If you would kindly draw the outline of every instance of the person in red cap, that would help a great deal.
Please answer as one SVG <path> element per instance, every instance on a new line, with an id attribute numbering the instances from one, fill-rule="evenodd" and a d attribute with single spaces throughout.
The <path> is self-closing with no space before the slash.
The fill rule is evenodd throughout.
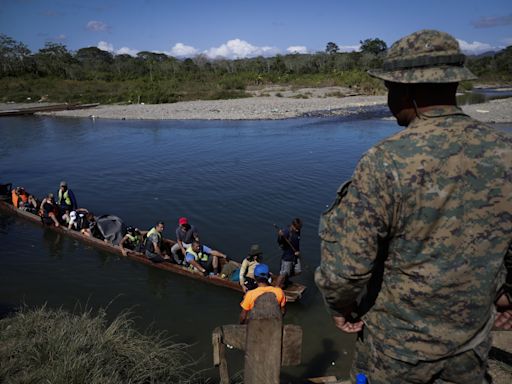
<path id="1" fill-rule="evenodd" d="M 179 226 L 176 229 L 176 235 L 177 243 L 172 246 L 171 250 L 174 260 L 177 264 L 183 264 L 184 256 L 186 254 L 186 250 L 192 243 L 195 240 L 199 241 L 199 235 L 197 230 L 195 226 L 189 224 L 188 219 L 184 217 L 180 217 L 178 221 Z"/>

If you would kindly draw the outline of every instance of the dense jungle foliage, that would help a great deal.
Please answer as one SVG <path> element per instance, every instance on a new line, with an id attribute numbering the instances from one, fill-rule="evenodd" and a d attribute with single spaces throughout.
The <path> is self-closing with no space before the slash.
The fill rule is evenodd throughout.
<path id="1" fill-rule="evenodd" d="M 16 41 L 8 36 L 0 34 L 0 102 L 42 101 L 82 103 L 162 103 L 201 99 L 220 99 L 248 97 L 247 89 L 269 85 L 284 85 L 298 87 L 346 86 L 361 94 L 377 94 L 385 92 L 382 82 L 371 78 L 366 74 L 367 70 L 381 65 L 383 54 L 387 47 L 381 39 L 367 39 L 361 42 L 361 50 L 357 52 L 340 52 L 334 42 L 328 42 L 325 51 L 312 54 L 293 54 L 230 60 L 226 59 L 210 59 L 203 55 L 183 60 L 160 53 L 141 51 L 135 57 L 124 54 L 115 55 L 94 47 L 81 48 L 74 53 L 61 44 L 49 42 L 36 53 L 32 53 L 24 43 Z M 479 57 L 468 57 L 468 66 L 480 77 L 479 82 L 499 84 L 512 83 L 512 45 L 500 52 Z M 472 84 L 465 84 L 465 89 Z"/>

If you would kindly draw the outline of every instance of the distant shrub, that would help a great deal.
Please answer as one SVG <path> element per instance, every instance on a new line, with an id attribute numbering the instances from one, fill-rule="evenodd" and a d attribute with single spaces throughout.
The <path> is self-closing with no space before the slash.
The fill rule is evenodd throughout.
<path id="1" fill-rule="evenodd" d="M 224 90 L 219 90 L 209 93 L 206 97 L 202 97 L 202 99 L 217 100 L 225 99 L 229 99 L 244 98 L 250 97 L 252 96 L 244 91 Z"/>
<path id="2" fill-rule="evenodd" d="M 342 93 L 343 92 L 338 91 L 333 91 L 335 92 L 329 92 L 325 94 L 325 97 L 333 97 L 342 98 L 346 96 Z"/>
<path id="3" fill-rule="evenodd" d="M 96 315 L 89 310 L 79 314 L 72 314 L 61 309 L 53 310 L 44 307 L 35 309 L 22 308 L 19 312 L 0 321 L 0 383 L 86 383 L 90 384 L 103 383 L 115 384 L 130 383 L 199 383 L 194 361 L 186 352 L 187 345 L 172 343 L 163 333 L 141 334 L 134 329 L 133 322 L 125 312 L 110 322 L 107 320 L 105 311 L 100 309 Z"/>
<path id="4" fill-rule="evenodd" d="M 298 93 L 300 94 L 298 94 L 291 96 L 291 98 L 300 99 L 307 99 L 310 97 L 306 94 Z"/>
<path id="5" fill-rule="evenodd" d="M 221 80 L 220 83 L 221 88 L 225 89 L 226 90 L 244 90 L 246 87 L 244 80 L 240 78 L 230 77 L 231 78 L 226 78 Z"/>

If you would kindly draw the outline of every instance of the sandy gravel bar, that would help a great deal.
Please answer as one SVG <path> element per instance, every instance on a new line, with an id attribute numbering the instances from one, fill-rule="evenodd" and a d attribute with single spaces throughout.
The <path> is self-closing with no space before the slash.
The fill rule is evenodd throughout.
<path id="1" fill-rule="evenodd" d="M 352 116 L 366 112 L 378 111 L 377 116 L 387 113 L 386 96 L 371 96 L 353 95 L 352 90 L 342 87 L 308 88 L 294 89 L 275 86 L 248 92 L 253 96 L 248 98 L 224 100 L 210 100 L 190 101 L 167 104 L 146 105 L 142 104 L 112 105 L 103 105 L 88 109 L 39 113 L 44 115 L 57 116 L 112 119 L 147 120 L 268 120 L 283 119 L 307 116 Z M 485 103 L 462 106 L 464 111 L 480 121 L 496 123 L 512 123 L 512 98 L 493 100 Z M 0 104 L 0 110 L 44 105 L 46 103 L 18 104 Z"/>
<path id="2" fill-rule="evenodd" d="M 277 97 L 255 97 L 240 99 L 204 101 L 191 101 L 168 104 L 146 105 L 105 105 L 90 109 L 64 111 L 44 113 L 46 115 L 76 117 L 88 117 L 112 119 L 124 119 L 137 120 L 141 119 L 168 120 L 263 120 L 283 119 L 310 115 L 327 116 L 338 115 L 342 116 L 365 111 L 376 106 L 384 106 L 386 102 L 386 96 L 351 96 L 340 98 L 335 97 L 300 99 Z M 483 122 L 502 123 L 512 123 L 512 98 L 489 101 L 485 103 L 463 106 L 463 110 L 473 117 Z"/>
<path id="3" fill-rule="evenodd" d="M 499 123 L 512 123 L 512 98 L 506 98 L 504 99 L 496 99 L 485 103 L 468 105 L 463 107 L 464 112 L 478 120 L 486 122 Z"/>
<path id="4" fill-rule="evenodd" d="M 386 96 L 353 96 L 340 98 L 334 97 L 300 99 L 271 96 L 269 97 L 253 97 L 238 99 L 202 101 L 191 101 L 168 104 L 146 105 L 137 104 L 129 105 L 105 105 L 90 109 L 53 112 L 43 113 L 47 115 L 59 116 L 88 117 L 115 119 L 143 119 L 166 120 L 170 119 L 181 120 L 240 120 L 283 119 L 302 116 L 310 113 L 330 115 L 335 114 L 342 114 L 349 109 L 369 107 L 386 104 Z"/>

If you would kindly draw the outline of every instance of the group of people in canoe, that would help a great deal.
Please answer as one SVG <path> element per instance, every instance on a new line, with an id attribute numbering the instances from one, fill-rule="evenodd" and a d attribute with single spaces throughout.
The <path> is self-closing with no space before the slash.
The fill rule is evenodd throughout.
<path id="1" fill-rule="evenodd" d="M 153 227 L 146 231 L 130 226 L 126 226 L 118 216 L 106 215 L 98 217 L 84 208 L 79 208 L 73 191 L 69 189 L 66 181 L 61 181 L 56 200 L 53 193 L 47 194 L 40 202 L 22 187 L 12 189 L 12 204 L 16 207 L 39 215 L 45 225 L 59 227 L 79 231 L 82 235 L 97 238 L 120 247 L 122 254 L 126 256 L 131 251 L 143 254 L 154 263 L 169 262 L 197 271 L 207 276 L 216 276 L 238 282 L 245 293 L 265 285 L 265 281 L 270 281 L 271 275 L 266 264 L 262 264 L 262 252 L 258 244 L 253 244 L 241 264 L 231 261 L 226 254 L 201 243 L 198 230 L 186 217 L 180 217 L 175 232 L 176 242 L 163 238 L 165 224 L 161 220 Z M 277 241 L 282 250 L 281 266 L 279 274 L 272 284 L 283 289 L 288 284 L 290 277 L 301 273 L 300 252 L 300 234 L 303 222 L 296 217 L 287 228 L 277 228 Z"/>

